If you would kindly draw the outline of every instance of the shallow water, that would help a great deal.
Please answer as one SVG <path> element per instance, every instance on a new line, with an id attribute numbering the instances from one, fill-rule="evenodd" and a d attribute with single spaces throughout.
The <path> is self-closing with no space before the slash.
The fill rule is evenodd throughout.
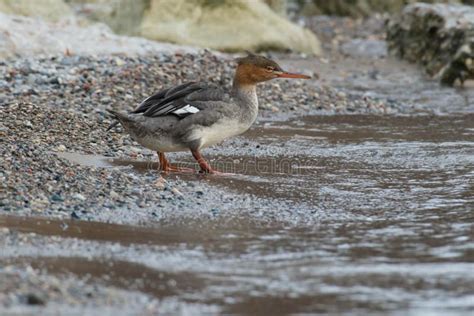
<path id="1" fill-rule="evenodd" d="M 474 310 L 474 151 L 474 114 L 443 116 L 310 116 L 283 122 L 264 122 L 233 143 L 209 154 L 211 161 L 218 169 L 238 174 L 229 177 L 185 175 L 167 175 L 187 181 L 205 182 L 208 186 L 257 197 L 275 206 L 275 213 L 262 205 L 262 210 L 220 215 L 214 219 L 170 222 L 143 227 L 76 221 L 62 221 L 0 217 L 0 227 L 8 227 L 13 231 L 77 238 L 88 243 L 64 251 L 62 255 L 48 255 L 47 249 L 36 257 L 26 251 L 4 252 L 0 260 L 17 264 L 26 262 L 54 273 L 69 272 L 111 285 L 140 291 L 159 298 L 172 296 L 183 302 L 213 305 L 225 313 L 272 314 L 291 312 L 314 312 L 329 313 L 356 312 L 362 314 L 389 311 L 396 314 L 465 314 Z M 131 166 L 131 171 L 140 174 L 157 167 L 151 162 L 123 161 L 102 157 L 66 154 L 62 156 L 78 163 L 110 168 Z M 187 165 L 193 164 L 186 154 L 172 157 Z M 288 217 L 277 214 L 288 212 Z M 241 210 L 246 206 L 236 205 Z"/>

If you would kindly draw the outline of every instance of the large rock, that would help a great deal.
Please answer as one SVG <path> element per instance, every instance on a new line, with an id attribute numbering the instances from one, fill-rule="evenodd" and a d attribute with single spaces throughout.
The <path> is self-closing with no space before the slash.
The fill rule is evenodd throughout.
<path id="1" fill-rule="evenodd" d="M 407 60 L 423 65 L 429 74 L 440 78 L 443 84 L 453 85 L 458 78 L 462 82 L 468 79 L 474 79 L 474 8 L 469 6 L 439 4 L 433 5 L 418 3 L 405 7 L 401 14 L 391 19 L 387 24 L 387 39 L 390 52 Z"/>
<path id="2" fill-rule="evenodd" d="M 292 23 L 273 12 L 266 4 L 260 1 L 244 0 L 223 1 L 203 0 L 151 0 L 151 5 L 149 10 L 145 15 L 142 27 L 142 35 L 152 39 L 190 45 L 194 45 L 227 51 L 282 49 L 288 49 L 308 53 L 317 54 L 321 52 L 319 42 L 313 33 Z"/>
<path id="3" fill-rule="evenodd" d="M 389 12 L 391 13 L 398 12 L 407 4 L 418 2 L 421 0 L 339 0 L 313 0 L 311 1 L 306 1 L 302 9 L 303 13 L 307 15 L 321 14 L 345 16 L 353 16 L 357 17 L 362 16 L 368 16 L 377 12 Z M 474 0 L 422 0 L 420 2 L 435 3 L 460 3 L 473 4 Z"/>
<path id="4" fill-rule="evenodd" d="M 104 22 L 110 26 L 115 31 L 122 34 L 142 36 L 154 40 L 204 47 L 225 51 L 260 50 L 272 49 L 281 50 L 288 49 L 296 51 L 314 54 L 320 54 L 321 50 L 319 42 L 314 34 L 310 31 L 290 22 L 284 16 L 285 1 L 277 0 L 113 0 L 66 0 L 75 8 L 76 12 L 92 20 Z M 279 14 L 272 10 L 267 4 L 271 5 Z"/>
<path id="5" fill-rule="evenodd" d="M 0 12 L 0 59 L 19 56 L 58 55 L 66 54 L 79 55 L 115 54 L 126 55 L 136 55 L 149 53 L 166 52 L 196 53 L 195 48 L 174 45 L 165 43 L 159 43 L 141 38 L 115 35 L 105 24 L 95 24 L 84 27 L 73 21 L 64 21 L 54 23 L 35 18 L 4 14 Z"/>
<path id="6" fill-rule="evenodd" d="M 62 0 L 0 0 L 0 12 L 17 15 L 28 16 L 40 17 L 47 20 L 52 21 L 58 21 L 62 19 L 67 18 L 72 16 L 72 12 L 69 6 Z"/>
<path id="7" fill-rule="evenodd" d="M 280 15 L 284 17 L 286 17 L 288 7 L 287 6 L 287 0 L 263 0 L 271 9 Z"/>
<path id="8" fill-rule="evenodd" d="M 70 5 L 76 14 L 78 16 L 94 22 L 101 22 L 106 24 L 115 32 L 119 34 L 137 36 L 141 36 L 141 26 L 145 10 L 150 6 L 150 0 L 66 0 Z"/>

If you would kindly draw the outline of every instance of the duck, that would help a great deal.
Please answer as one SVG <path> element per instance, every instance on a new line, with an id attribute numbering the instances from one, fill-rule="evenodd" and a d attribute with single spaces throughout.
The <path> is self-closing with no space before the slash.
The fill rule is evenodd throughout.
<path id="1" fill-rule="evenodd" d="M 108 128 L 110 129 L 117 124 L 121 124 L 126 132 L 137 142 L 144 147 L 157 152 L 159 163 L 159 170 L 163 172 L 196 172 L 195 169 L 187 168 L 171 164 L 164 155 L 170 152 L 189 151 L 197 162 L 200 168 L 199 172 L 207 174 L 225 174 L 212 168 L 201 152 L 204 148 L 218 144 L 229 138 L 245 133 L 255 123 L 258 113 L 257 84 L 279 78 L 302 79 L 310 79 L 311 77 L 303 74 L 284 71 L 275 61 L 267 57 L 247 52 L 247 56 L 235 59 L 237 65 L 231 89 L 213 85 L 207 82 L 188 82 L 161 90 L 142 101 L 132 112 L 108 110 L 117 121 Z"/>

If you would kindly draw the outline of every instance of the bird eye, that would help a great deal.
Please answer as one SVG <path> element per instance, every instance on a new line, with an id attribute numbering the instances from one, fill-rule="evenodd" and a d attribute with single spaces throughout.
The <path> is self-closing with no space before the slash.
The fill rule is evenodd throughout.
<path id="1" fill-rule="evenodd" d="M 270 72 L 274 71 L 274 67 L 270 66 L 267 66 L 266 69 L 269 73 Z"/>

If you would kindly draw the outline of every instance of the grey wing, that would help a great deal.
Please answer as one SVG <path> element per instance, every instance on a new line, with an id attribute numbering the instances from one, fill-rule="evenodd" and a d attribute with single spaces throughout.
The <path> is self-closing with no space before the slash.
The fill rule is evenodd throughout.
<path id="1" fill-rule="evenodd" d="M 156 117 L 165 116 L 171 114 L 181 119 L 194 115 L 203 110 L 211 109 L 221 102 L 225 102 L 230 100 L 230 96 L 226 92 L 219 88 L 214 87 L 201 83 L 189 82 L 178 86 L 162 90 L 146 99 L 131 113 L 136 114 L 141 114 L 146 117 Z M 106 130 L 109 130 L 119 123 L 115 122 Z M 198 115 L 198 117 L 210 117 L 208 116 Z"/>
<path id="2" fill-rule="evenodd" d="M 177 98 L 179 92 L 185 91 L 189 94 L 189 91 L 195 91 L 196 87 L 195 88 L 196 82 L 188 82 L 177 86 L 165 89 L 163 89 L 142 101 L 140 104 L 132 113 L 145 113 L 151 108 L 163 103 L 163 101 L 169 100 L 173 98 Z M 193 86 L 191 89 L 190 86 Z"/>
<path id="3" fill-rule="evenodd" d="M 172 114 L 182 117 L 197 113 L 204 108 L 206 102 L 221 100 L 228 98 L 227 94 L 220 89 L 214 87 L 210 87 L 202 83 L 192 83 L 187 85 L 183 85 L 178 89 L 169 90 L 164 95 L 164 97 L 159 96 L 150 100 L 142 106 L 143 116 L 156 117 Z"/>

